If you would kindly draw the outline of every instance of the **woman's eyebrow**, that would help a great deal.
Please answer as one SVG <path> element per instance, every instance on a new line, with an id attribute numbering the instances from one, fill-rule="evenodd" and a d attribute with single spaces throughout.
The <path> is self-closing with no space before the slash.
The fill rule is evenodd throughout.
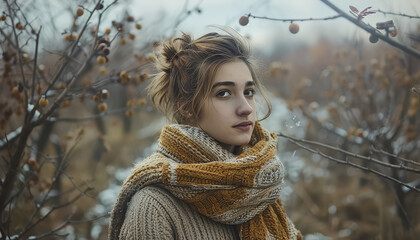
<path id="1" fill-rule="evenodd" d="M 213 85 L 212 88 L 213 89 L 219 86 L 235 86 L 235 83 L 230 81 L 225 81 L 223 82 L 218 82 Z"/>
<path id="2" fill-rule="evenodd" d="M 246 86 L 255 86 L 255 82 L 253 81 L 248 81 L 246 84 Z"/>
<path id="3" fill-rule="evenodd" d="M 219 86 L 235 86 L 235 83 L 231 81 L 225 81 L 223 82 L 218 82 L 213 85 L 212 88 L 213 89 Z M 246 84 L 247 88 L 249 86 L 254 86 L 255 84 L 255 82 L 253 81 L 250 81 L 246 82 Z"/>

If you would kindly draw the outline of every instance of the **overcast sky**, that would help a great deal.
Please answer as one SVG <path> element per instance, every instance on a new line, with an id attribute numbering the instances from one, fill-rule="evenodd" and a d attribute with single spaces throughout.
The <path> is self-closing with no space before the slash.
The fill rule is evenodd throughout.
<path id="1" fill-rule="evenodd" d="M 124 19 L 125 12 L 135 17 L 136 21 L 142 23 L 144 29 L 136 32 L 137 37 L 135 42 L 139 44 L 161 39 L 183 31 L 192 34 L 197 37 L 213 30 L 206 26 L 214 24 L 231 26 L 245 36 L 250 36 L 252 46 L 260 51 L 268 54 L 275 49 L 284 48 L 290 48 L 315 43 L 323 39 L 328 39 L 339 43 L 344 41 L 348 42 L 358 38 L 367 42 L 370 35 L 348 21 L 342 18 L 326 21 L 315 21 L 297 22 L 300 26 L 299 34 L 291 34 L 288 29 L 290 22 L 271 21 L 251 18 L 248 26 L 240 26 L 238 21 L 241 16 L 251 13 L 252 15 L 286 19 L 315 18 L 322 18 L 337 15 L 334 11 L 319 0 L 119 0 L 118 4 L 109 9 L 101 24 L 102 31 L 111 25 L 111 21 Z M 39 22 L 44 25 L 43 34 L 47 36 L 52 36 L 48 29 L 51 24 L 50 18 L 54 18 L 54 28 L 62 34 L 68 30 L 73 21 L 72 15 L 63 9 L 72 9 L 77 7 L 73 1 L 52 0 L 32 1 L 25 2 L 29 8 L 37 7 L 29 18 L 35 25 Z M 420 0 L 329 0 L 345 12 L 349 12 L 349 4 L 362 10 L 366 7 L 416 16 L 420 16 Z M 394 20 L 399 30 L 399 37 L 420 26 L 420 19 L 410 19 L 376 13 L 362 20 L 374 27 L 378 21 Z M 192 10 L 191 14 L 180 23 L 174 33 L 175 21 L 185 7 Z M 201 13 L 194 12 L 194 7 L 199 7 Z M 114 0 L 105 0 L 106 5 Z M 0 8 L 5 4 L 1 0 Z M 56 41 L 54 37 L 52 44 Z M 93 19 L 92 24 L 97 20 Z"/>
<path id="2" fill-rule="evenodd" d="M 189 0 L 187 5 L 189 9 L 199 5 L 201 14 L 194 12 L 179 25 L 178 29 L 199 36 L 210 31 L 206 26 L 213 24 L 226 25 L 233 27 L 244 35 L 250 36 L 254 47 L 261 48 L 268 52 L 276 46 L 281 45 L 314 43 L 324 38 L 340 41 L 356 38 L 368 38 L 368 34 L 343 18 L 327 21 L 298 22 L 300 29 L 299 33 L 295 35 L 289 33 L 288 29 L 289 23 L 256 19 L 250 19 L 250 23 L 244 27 L 239 25 L 238 20 L 240 16 L 250 13 L 257 16 L 264 16 L 278 18 L 293 18 L 326 17 L 336 15 L 334 11 L 318 0 L 223 0 Z M 130 14 L 142 19 L 146 25 L 160 26 L 152 32 L 158 31 L 174 24 L 174 20 L 183 9 L 185 1 L 179 0 L 164 0 L 140 1 L 132 0 L 130 6 Z M 374 9 L 379 9 L 384 11 L 401 12 L 411 15 L 420 15 L 420 0 L 330 0 L 336 5 L 346 12 L 349 12 L 349 4 L 357 7 L 360 11 L 370 6 Z M 413 19 L 401 22 L 401 18 L 389 15 L 385 16 L 379 13 L 365 17 L 364 21 L 374 26 L 379 21 L 394 20 L 402 32 L 420 25 L 420 19 Z"/>

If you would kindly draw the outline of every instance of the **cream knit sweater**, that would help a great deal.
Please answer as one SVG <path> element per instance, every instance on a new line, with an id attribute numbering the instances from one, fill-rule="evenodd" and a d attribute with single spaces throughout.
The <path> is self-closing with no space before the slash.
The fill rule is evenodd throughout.
<path id="1" fill-rule="evenodd" d="M 119 239 L 124 240 L 128 239 L 133 240 L 172 239 L 181 239 L 179 240 L 189 239 L 193 240 L 200 239 L 215 239 L 219 240 L 224 239 L 239 239 L 235 226 L 218 223 L 200 214 L 192 209 L 185 203 L 177 199 L 169 192 L 161 188 L 152 185 L 144 188 L 137 192 L 131 200 L 126 215 L 120 234 Z"/>

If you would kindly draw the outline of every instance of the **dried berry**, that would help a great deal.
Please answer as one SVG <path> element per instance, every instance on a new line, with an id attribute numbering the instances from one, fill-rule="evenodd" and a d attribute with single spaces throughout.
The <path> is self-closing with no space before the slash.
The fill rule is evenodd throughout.
<path id="1" fill-rule="evenodd" d="M 97 49 L 101 51 L 109 46 L 105 43 L 100 43 L 97 48 Z"/>
<path id="2" fill-rule="evenodd" d="M 0 21 L 5 21 L 6 20 L 6 16 L 5 15 L 1 15 L 0 17 Z"/>
<path id="3" fill-rule="evenodd" d="M 134 26 L 136 26 L 136 29 L 140 30 L 142 27 L 142 25 L 138 23 Z"/>
<path id="4" fill-rule="evenodd" d="M 121 84 L 127 84 L 131 82 L 131 77 L 126 71 L 122 71 L 121 73 L 120 71 L 120 80 Z"/>
<path id="5" fill-rule="evenodd" d="M 110 52 L 109 48 L 104 48 L 102 51 L 103 55 L 107 56 L 107 54 L 108 56 Z"/>
<path id="6" fill-rule="evenodd" d="M 126 40 L 123 38 L 121 38 L 119 42 L 121 46 L 122 45 L 125 45 L 126 44 Z"/>
<path id="7" fill-rule="evenodd" d="M 97 63 L 101 65 L 106 63 L 107 61 L 107 59 L 103 56 L 98 56 L 97 59 Z"/>
<path id="8" fill-rule="evenodd" d="M 369 41 L 372 43 L 374 43 L 378 42 L 379 39 L 378 38 L 376 35 L 371 34 L 369 37 Z"/>
<path id="9" fill-rule="evenodd" d="M 103 43 L 107 45 L 108 46 L 110 46 L 110 39 L 108 38 L 99 38 L 98 43 L 98 44 L 102 44 Z"/>
<path id="10" fill-rule="evenodd" d="M 130 16 L 129 15 L 126 19 L 127 22 L 133 22 L 134 21 L 134 17 Z"/>
<path id="11" fill-rule="evenodd" d="M 359 137 L 363 137 L 363 131 L 364 133 L 363 129 L 360 128 L 356 129 L 355 134 L 354 132 L 355 136 Z"/>
<path id="12" fill-rule="evenodd" d="M 107 35 L 109 35 L 111 33 L 111 29 L 107 28 L 107 30 L 106 28 L 104 34 Z"/>
<path id="13" fill-rule="evenodd" d="M 240 25 L 245 26 L 249 23 L 249 18 L 246 16 L 241 16 L 239 20 Z"/>
<path id="14" fill-rule="evenodd" d="M 293 34 L 295 34 L 299 32 L 299 25 L 295 23 L 291 23 L 289 26 L 289 31 Z"/>
<path id="15" fill-rule="evenodd" d="M 131 33 L 129 35 L 129 39 L 134 40 L 135 39 L 135 35 Z"/>
<path id="16" fill-rule="evenodd" d="M 19 94 L 20 92 L 18 87 L 16 86 L 12 88 L 12 94 Z"/>
<path id="17" fill-rule="evenodd" d="M 42 107 L 46 107 L 48 104 L 48 99 L 44 96 L 40 98 L 38 104 L 39 102 L 39 106 Z"/>
<path id="18" fill-rule="evenodd" d="M 77 35 L 75 34 L 66 34 L 65 36 L 65 40 L 68 41 L 72 41 L 77 39 Z"/>
<path id="19" fill-rule="evenodd" d="M 110 96 L 110 94 L 108 90 L 104 89 L 101 91 L 101 98 L 104 99 L 108 99 Z"/>
<path id="20" fill-rule="evenodd" d="M 142 98 L 138 100 L 137 103 L 139 106 L 146 106 L 147 104 L 147 100 L 144 98 Z"/>
<path id="21" fill-rule="evenodd" d="M 98 3 L 96 6 L 95 10 L 96 8 L 96 10 L 100 10 L 104 8 L 103 4 L 102 3 Z"/>
<path id="22" fill-rule="evenodd" d="M 125 113 L 125 114 L 127 118 L 131 118 L 133 115 L 134 114 L 132 110 L 127 110 Z"/>
<path id="23" fill-rule="evenodd" d="M 20 30 L 23 30 L 24 28 L 24 27 L 20 22 L 16 24 L 16 28 Z"/>
<path id="24" fill-rule="evenodd" d="M 136 74 L 136 83 L 139 84 L 140 84 L 146 81 L 148 77 L 148 74 L 146 73 L 142 74 Z"/>
<path id="25" fill-rule="evenodd" d="M 133 99 L 131 99 L 127 101 L 126 104 L 127 107 L 134 107 L 135 103 L 135 100 Z"/>
<path id="26" fill-rule="evenodd" d="M 119 78 L 122 78 L 128 75 L 129 74 L 125 71 L 121 71 L 119 76 L 121 77 Z"/>
<path id="27" fill-rule="evenodd" d="M 82 8 L 78 8 L 76 14 L 77 12 L 77 16 L 82 16 L 84 14 L 84 10 Z"/>
<path id="28" fill-rule="evenodd" d="M 63 100 L 60 104 L 61 107 L 67 107 L 71 106 L 72 102 L 70 99 L 65 99 L 67 100 Z"/>
<path id="29" fill-rule="evenodd" d="M 105 103 L 100 103 L 98 106 L 98 110 L 99 112 L 103 112 L 107 110 L 108 108 L 107 104 Z"/>
<path id="30" fill-rule="evenodd" d="M 37 161 L 33 158 L 30 158 L 27 162 L 27 163 L 32 170 L 37 171 L 39 169 L 39 165 Z"/>
<path id="31" fill-rule="evenodd" d="M 101 101 L 101 97 L 98 93 L 97 95 L 92 96 L 92 100 L 97 103 L 99 103 Z"/>

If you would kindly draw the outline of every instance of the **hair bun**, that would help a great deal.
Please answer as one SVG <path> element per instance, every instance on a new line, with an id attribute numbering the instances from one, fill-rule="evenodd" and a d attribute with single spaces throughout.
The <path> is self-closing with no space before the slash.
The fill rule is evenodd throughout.
<path id="1" fill-rule="evenodd" d="M 191 47 L 192 39 L 190 35 L 183 33 L 184 34 L 180 37 L 172 39 L 163 43 L 161 54 L 165 57 L 166 62 L 171 65 L 173 64 L 173 61 L 178 59 L 180 54 L 185 50 L 189 49 Z"/>

